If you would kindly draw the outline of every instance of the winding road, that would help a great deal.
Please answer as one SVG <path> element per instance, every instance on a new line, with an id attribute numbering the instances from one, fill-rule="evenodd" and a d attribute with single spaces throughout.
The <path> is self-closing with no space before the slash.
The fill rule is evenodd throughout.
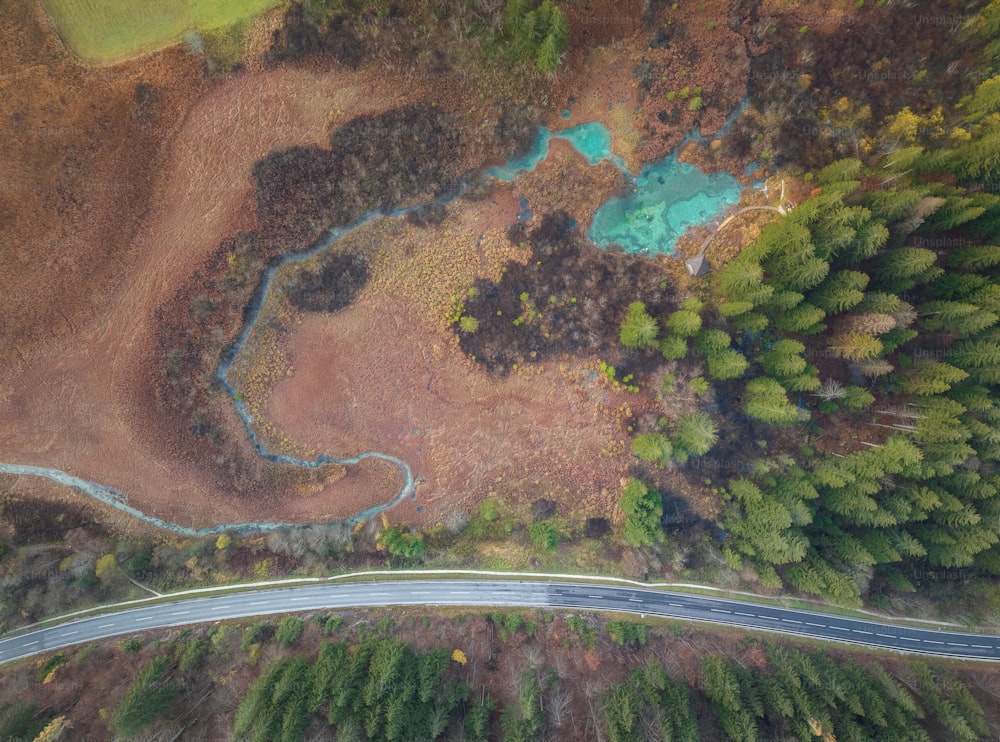
<path id="1" fill-rule="evenodd" d="M 73 645 L 155 629 L 290 612 L 389 606 L 454 606 L 609 611 L 724 624 L 751 630 L 803 636 L 895 651 L 974 660 L 1000 660 L 1000 637 L 903 626 L 856 618 L 648 588 L 577 582 L 556 582 L 473 579 L 398 579 L 390 581 L 328 582 L 191 597 L 95 615 L 21 633 L 0 640 L 0 664 Z"/>

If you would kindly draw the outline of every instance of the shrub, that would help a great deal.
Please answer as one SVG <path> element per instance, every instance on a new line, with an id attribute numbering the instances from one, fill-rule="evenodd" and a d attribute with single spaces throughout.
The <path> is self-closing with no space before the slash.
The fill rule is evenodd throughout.
<path id="1" fill-rule="evenodd" d="M 290 647 L 299 639 L 304 630 L 305 624 L 301 619 L 293 616 L 289 616 L 282 619 L 278 627 L 276 634 L 276 638 L 283 647 Z"/>

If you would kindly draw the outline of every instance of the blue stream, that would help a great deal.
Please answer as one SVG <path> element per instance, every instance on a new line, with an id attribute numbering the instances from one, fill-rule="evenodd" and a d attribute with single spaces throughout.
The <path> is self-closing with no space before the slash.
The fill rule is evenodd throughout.
<path id="1" fill-rule="evenodd" d="M 692 165 L 678 163 L 674 154 L 644 169 L 641 175 L 633 179 L 637 193 L 626 198 L 611 198 L 596 213 L 589 238 L 603 246 L 602 235 L 611 235 L 629 251 L 640 251 L 654 243 L 657 251 L 667 252 L 672 248 L 671 229 L 679 235 L 690 225 L 701 223 L 725 206 L 738 200 L 740 189 L 729 174 L 706 175 Z M 260 456 L 274 463 L 313 469 L 329 464 L 353 465 L 371 457 L 395 464 L 404 475 L 404 485 L 390 501 L 369 508 L 343 521 L 350 524 L 369 519 L 415 493 L 415 479 L 409 465 L 397 457 L 371 450 L 344 459 L 323 454 L 312 460 L 269 452 L 258 439 L 253 420 L 237 390 L 229 383 L 228 372 L 252 333 L 278 270 L 288 263 L 299 262 L 323 252 L 348 233 L 376 218 L 399 218 L 427 204 L 421 204 L 388 212 L 370 211 L 347 227 L 335 228 L 320 243 L 300 252 L 287 254 L 266 270 L 247 309 L 244 329 L 234 344 L 223 353 L 215 376 L 230 395 L 250 439 Z M 0 462 L 0 473 L 43 477 L 76 489 L 105 504 L 162 529 L 194 537 L 219 534 L 223 532 L 265 532 L 301 525 L 281 522 L 220 524 L 203 528 L 190 528 L 154 517 L 128 505 L 126 496 L 114 488 L 79 478 L 57 469 Z M 567 139 L 593 166 L 607 158 L 631 178 L 623 160 L 611 152 L 611 134 L 601 123 L 584 123 L 554 134 L 542 126 L 534 146 L 527 154 L 486 171 L 486 176 L 511 181 L 524 172 L 532 171 L 547 155 L 551 138 Z M 462 196 L 474 183 L 467 178 L 457 192 L 436 200 L 444 205 Z M 726 127 L 743 111 L 743 104 L 727 118 Z M 701 138 L 695 132 L 684 139 Z M 667 201 L 658 207 L 656 198 Z M 524 204 L 522 212 L 530 215 Z"/>

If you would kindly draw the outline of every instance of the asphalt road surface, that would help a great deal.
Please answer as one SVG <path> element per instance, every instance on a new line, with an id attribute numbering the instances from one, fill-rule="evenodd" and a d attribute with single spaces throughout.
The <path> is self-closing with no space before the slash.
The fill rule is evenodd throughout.
<path id="1" fill-rule="evenodd" d="M 517 607 L 614 611 L 732 625 L 746 629 L 805 636 L 904 652 L 982 660 L 1000 660 L 1000 637 L 905 627 L 833 615 L 681 593 L 583 583 L 452 579 L 448 580 L 410 579 L 404 580 L 314 584 L 190 598 L 107 613 L 21 633 L 0 640 L 0 664 L 81 643 L 168 627 L 290 612 L 385 606 L 468 606 L 511 608 Z"/>

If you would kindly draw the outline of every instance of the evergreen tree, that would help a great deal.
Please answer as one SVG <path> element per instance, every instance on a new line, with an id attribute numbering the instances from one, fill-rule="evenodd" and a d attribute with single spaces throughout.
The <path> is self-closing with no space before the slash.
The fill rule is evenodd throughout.
<path id="1" fill-rule="evenodd" d="M 632 449 L 636 456 L 646 461 L 662 466 L 668 462 L 673 452 L 672 444 L 666 435 L 662 433 L 654 432 L 637 435 L 632 442 Z"/>
<path id="2" fill-rule="evenodd" d="M 967 378 L 969 374 L 961 369 L 946 363 L 935 361 L 918 361 L 899 378 L 899 388 L 905 393 L 925 396 L 941 394 L 948 391 L 955 384 Z"/>
<path id="3" fill-rule="evenodd" d="M 622 323 L 619 334 L 620 342 L 626 347 L 636 349 L 651 347 L 656 344 L 659 328 L 655 319 L 649 315 L 644 302 L 633 302 L 629 307 L 625 318 Z"/>
<path id="4" fill-rule="evenodd" d="M 948 261 L 949 265 L 960 270 L 982 271 L 1000 264 L 1000 247 L 994 246 L 969 246 L 957 248 L 949 254 Z"/>
<path id="5" fill-rule="evenodd" d="M 830 349 L 837 355 L 848 360 L 856 361 L 876 358 L 883 350 L 883 345 L 877 338 L 861 333 L 852 332 L 833 336 L 830 340 Z"/>
<path id="6" fill-rule="evenodd" d="M 708 374 L 718 380 L 727 380 L 740 377 L 749 366 L 747 359 L 739 352 L 733 349 L 727 349 L 720 352 L 712 354 L 707 359 Z"/>
<path id="7" fill-rule="evenodd" d="M 701 327 L 702 322 L 701 318 L 697 312 L 686 309 L 681 309 L 672 313 L 668 318 L 665 323 L 668 330 L 675 335 L 682 338 L 692 337 L 698 334 Z"/>
<path id="8" fill-rule="evenodd" d="M 625 541 L 631 545 L 639 547 L 652 545 L 659 539 L 662 532 L 660 521 L 663 512 L 662 497 L 658 492 L 650 489 L 638 479 L 632 478 L 628 482 L 619 502 L 619 506 L 625 516 L 625 523 L 623 535 Z"/>
<path id="9" fill-rule="evenodd" d="M 675 448 L 690 456 L 699 456 L 708 452 L 714 445 L 718 438 L 716 425 L 706 413 L 699 411 L 682 414 L 678 419 L 678 423 L 673 436 L 673 443 Z"/>
<path id="10" fill-rule="evenodd" d="M 832 314 L 844 312 L 857 306 L 865 297 L 864 290 L 867 286 L 870 279 L 867 274 L 858 271 L 842 270 L 829 276 L 822 284 L 810 294 L 809 301 L 828 313 Z"/>
<path id="11" fill-rule="evenodd" d="M 936 254 L 932 251 L 924 248 L 910 247 L 905 247 L 886 251 L 879 256 L 874 272 L 879 281 L 881 286 L 885 287 L 893 293 L 911 288 L 915 284 L 915 280 L 936 262 Z"/>
<path id="12" fill-rule="evenodd" d="M 686 338 L 675 335 L 668 335 L 661 340 L 660 345 L 661 352 L 664 358 L 668 360 L 679 360 L 686 357 L 688 350 Z"/>
<path id="13" fill-rule="evenodd" d="M 744 404 L 744 411 L 747 415 L 768 423 L 784 425 L 790 425 L 798 421 L 798 409 L 788 400 L 785 390 L 777 381 L 767 378 L 760 378 L 749 381 L 746 388 L 747 398 Z"/>

